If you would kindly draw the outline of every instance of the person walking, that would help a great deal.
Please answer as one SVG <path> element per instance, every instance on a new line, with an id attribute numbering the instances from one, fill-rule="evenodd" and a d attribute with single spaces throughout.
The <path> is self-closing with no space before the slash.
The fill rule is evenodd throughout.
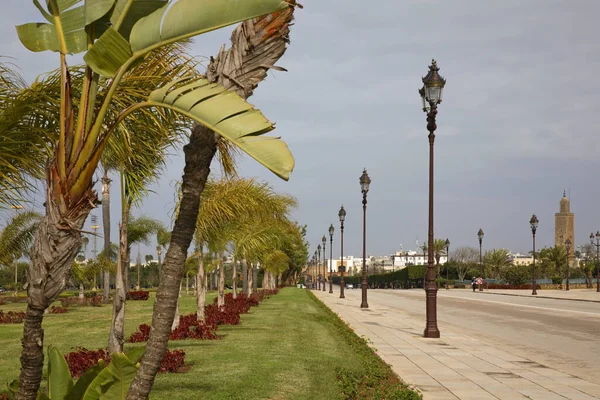
<path id="1" fill-rule="evenodd" d="M 476 290 L 476 282 L 475 277 L 472 277 L 471 283 L 473 292 L 477 291 Z"/>

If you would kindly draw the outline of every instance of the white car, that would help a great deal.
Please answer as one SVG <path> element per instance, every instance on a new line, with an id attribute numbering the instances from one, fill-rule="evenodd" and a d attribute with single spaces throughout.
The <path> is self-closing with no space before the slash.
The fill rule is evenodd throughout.
<path id="1" fill-rule="evenodd" d="M 353 289 L 353 284 L 346 284 L 346 288 L 349 289 Z"/>

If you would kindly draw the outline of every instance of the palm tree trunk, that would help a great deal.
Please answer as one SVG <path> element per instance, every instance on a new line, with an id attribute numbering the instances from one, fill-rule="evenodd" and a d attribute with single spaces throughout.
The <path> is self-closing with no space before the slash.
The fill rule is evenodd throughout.
<path id="1" fill-rule="evenodd" d="M 242 293 L 246 295 L 247 296 L 249 295 L 248 288 L 248 268 L 246 259 L 242 259 L 241 261 L 242 275 Z"/>
<path id="2" fill-rule="evenodd" d="M 222 252 L 220 253 L 219 270 L 218 293 L 218 306 L 220 310 L 224 305 L 225 303 L 224 295 L 225 285 L 224 260 L 224 256 Z"/>
<path id="3" fill-rule="evenodd" d="M 151 331 L 146 350 L 137 373 L 131 385 L 127 399 L 147 399 L 160 366 L 166 350 L 177 305 L 179 285 L 184 271 L 188 250 L 193 238 L 199 207 L 200 197 L 210 173 L 210 165 L 217 148 L 217 139 L 213 132 L 201 126 L 196 126 L 192 131 L 189 142 L 184 148 L 186 165 L 184 171 L 181 191 L 182 196 L 178 215 L 175 222 L 170 244 L 166 254 L 163 266 L 163 275 L 157 293 L 157 299 L 154 308 Z"/>
<path id="4" fill-rule="evenodd" d="M 205 320 L 206 293 L 206 276 L 204 266 L 204 256 L 202 251 L 200 251 L 198 267 L 197 278 L 197 284 L 198 288 L 197 293 L 197 310 L 196 314 L 197 316 L 197 320 L 204 322 Z"/>
<path id="5" fill-rule="evenodd" d="M 233 261 L 232 280 L 232 295 L 235 300 L 237 297 L 237 261 L 234 257 Z"/>
<path id="6" fill-rule="evenodd" d="M 253 292 L 253 268 L 254 268 L 252 263 L 251 262 L 247 269 L 247 275 L 246 279 L 247 283 L 247 295 L 250 296 Z"/>
<path id="7" fill-rule="evenodd" d="M 44 359 L 43 348 L 44 331 L 42 327 L 43 316 L 45 311 L 64 289 L 67 283 L 72 264 L 81 246 L 81 236 L 80 231 L 96 200 L 95 196 L 91 190 L 84 196 L 85 200 L 77 204 L 70 204 L 70 213 L 66 216 L 62 216 L 59 204 L 65 203 L 63 199 L 56 197 L 51 184 L 47 187 L 46 208 L 46 214 L 41 220 L 36 233 L 33 247 L 31 251 L 31 261 L 28 268 L 27 277 L 28 304 L 23 329 L 20 381 L 19 391 L 17 395 L 17 399 L 35 399 L 42 377 L 43 363 Z"/>
<path id="8" fill-rule="evenodd" d="M 106 168 L 104 170 L 104 174 L 102 178 L 102 213 L 103 221 L 104 243 L 104 256 L 109 258 L 111 241 L 110 240 L 111 235 L 110 230 L 110 187 L 111 179 L 108 177 Z M 103 298 L 105 304 L 108 304 L 110 293 L 110 271 L 104 271 L 104 285 Z"/>
<path id="9" fill-rule="evenodd" d="M 123 226 L 126 226 L 126 220 L 123 224 L 119 226 L 120 240 L 120 247 L 118 255 L 115 278 L 115 295 L 113 301 L 113 308 L 112 321 L 109 335 L 108 346 L 108 353 L 123 352 L 124 336 L 125 306 L 126 296 L 126 292 L 124 287 L 123 274 L 123 259 L 126 258 L 126 246 L 121 238 L 126 237 Z"/>
<path id="10" fill-rule="evenodd" d="M 257 293 L 258 289 L 257 287 L 258 283 L 258 266 L 253 266 L 252 271 L 252 293 Z"/>
<path id="11" fill-rule="evenodd" d="M 122 352 L 124 343 L 125 309 L 126 296 L 128 290 L 126 277 L 127 275 L 130 255 L 127 241 L 129 218 L 129 203 L 126 201 L 124 189 L 124 178 L 122 172 L 120 176 L 122 212 L 121 218 L 122 220 L 119 229 L 119 252 L 117 264 L 116 279 L 116 290 L 113 302 L 113 311 L 111 327 L 109 333 L 108 348 L 109 354 L 116 352 Z"/>
<path id="12" fill-rule="evenodd" d="M 217 142 L 215 134 L 204 127 L 196 126 L 192 131 L 189 143 L 184 148 L 186 162 L 184 171 L 180 212 L 176 220 L 163 268 L 164 279 L 160 283 L 157 293 L 157 301 L 154 309 L 152 327 L 146 351 L 127 396 L 128 400 L 147 400 L 167 347 L 176 300 L 176 284 L 183 274 L 187 252 L 192 241 L 198 214 L 200 195 L 203 190 L 210 171 L 210 165 L 216 152 Z M 229 51 L 222 48 L 217 57 L 212 59 L 206 71 L 208 81 L 222 83 L 226 88 L 234 90 L 245 98 L 249 98 L 258 84 L 266 77 L 268 72 L 284 53 L 289 42 L 289 25 L 293 18 L 294 6 L 288 9 L 244 22 L 232 32 L 232 47 Z"/>
<path id="13" fill-rule="evenodd" d="M 181 295 L 181 285 L 180 283 L 179 292 L 179 297 L 178 295 L 176 306 L 174 318 L 171 327 L 171 331 L 175 330 L 179 325 L 180 320 L 179 303 L 179 298 Z"/>

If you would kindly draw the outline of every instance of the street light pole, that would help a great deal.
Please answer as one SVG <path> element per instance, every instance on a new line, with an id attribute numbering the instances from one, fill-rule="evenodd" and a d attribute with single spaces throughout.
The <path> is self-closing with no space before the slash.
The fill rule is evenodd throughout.
<path id="1" fill-rule="evenodd" d="M 481 272 L 481 277 L 483 277 L 483 272 L 482 253 L 482 242 L 484 235 L 484 231 L 480 228 L 477 235 L 478 236 L 479 244 L 479 251 L 480 249 L 479 256 L 479 261 Z M 483 291 L 483 287 L 482 289 L 483 283 L 479 284 L 479 291 Z"/>
<path id="2" fill-rule="evenodd" d="M 316 249 L 313 255 L 313 274 L 314 278 L 313 283 L 313 289 L 316 290 L 317 288 L 317 283 L 318 277 L 317 279 L 318 271 L 318 266 L 317 251 Z"/>
<path id="3" fill-rule="evenodd" d="M 360 308 L 369 308 L 367 300 L 367 287 L 366 252 L 366 217 L 367 199 L 367 195 L 371 181 L 370 177 L 369 177 L 365 168 L 359 180 L 363 197 L 362 203 L 363 205 L 363 255 L 362 276 L 361 283 L 362 299 L 361 303 Z"/>
<path id="4" fill-rule="evenodd" d="M 329 228 L 330 242 L 330 250 L 329 271 L 329 293 L 333 293 L 332 284 L 332 267 L 333 269 L 332 262 L 332 255 L 333 241 L 334 227 L 332 223 Z"/>
<path id="5" fill-rule="evenodd" d="M 431 338 L 440 338 L 440 332 L 437 325 L 437 287 L 435 281 L 435 268 L 433 263 L 434 221 L 434 147 L 436 124 L 437 106 L 442 102 L 442 93 L 446 81 L 438 74 L 439 68 L 435 60 L 432 60 L 428 73 L 422 80 L 423 86 L 419 91 L 422 101 L 422 109 L 427 115 L 427 126 L 430 152 L 429 157 L 429 199 L 428 222 L 428 259 L 426 293 L 426 327 L 424 331 L 424 337 Z"/>
<path id="6" fill-rule="evenodd" d="M 317 248 L 318 252 L 317 261 L 317 282 L 318 280 L 317 286 L 317 290 L 320 291 L 321 289 L 321 281 L 319 278 L 319 277 L 321 270 L 320 266 L 321 256 L 321 245 L 319 244 Z"/>
<path id="7" fill-rule="evenodd" d="M 339 298 L 345 298 L 344 293 L 344 285 L 345 287 L 344 279 L 344 275 L 345 269 L 343 261 L 343 241 L 344 223 L 346 212 L 343 206 L 342 206 L 338 214 L 341 225 L 341 232 L 340 237 L 341 235 L 340 243 L 341 241 L 341 246 L 340 263 L 341 265 L 339 270 L 341 275 L 340 280 L 340 294 Z"/>
<path id="8" fill-rule="evenodd" d="M 533 245 L 533 264 L 532 295 L 537 295 L 537 291 L 536 286 L 537 286 L 536 279 L 536 268 L 535 263 L 536 259 L 535 246 L 535 236 L 537 228 L 539 221 L 536 215 L 534 214 L 533 214 L 530 220 L 530 225 L 532 233 Z"/>
<path id="9" fill-rule="evenodd" d="M 600 231 L 597 231 L 595 235 L 596 243 L 594 243 L 594 235 L 592 232 L 590 235 L 590 240 L 591 244 L 595 246 L 597 251 L 596 263 L 597 285 L 597 292 L 600 292 L 600 273 L 599 269 L 600 253 Z"/>
<path id="10" fill-rule="evenodd" d="M 322 287 L 322 291 L 326 291 L 326 279 L 327 273 L 326 254 L 326 238 L 324 234 L 322 238 L 323 252 L 323 279 L 322 277 L 323 282 Z"/>
<path id="11" fill-rule="evenodd" d="M 565 241 L 565 245 L 567 256 L 566 254 L 567 261 L 567 265 L 566 286 L 566 290 L 569 291 L 570 290 L 569 283 L 570 270 L 569 257 L 571 246 L 572 242 L 571 244 L 570 238 Z"/>
<path id="12" fill-rule="evenodd" d="M 449 290 L 449 268 L 448 264 L 449 260 L 449 248 L 450 242 L 448 238 L 447 238 L 445 243 L 446 247 L 446 254 L 447 258 L 446 263 L 446 290 Z"/>

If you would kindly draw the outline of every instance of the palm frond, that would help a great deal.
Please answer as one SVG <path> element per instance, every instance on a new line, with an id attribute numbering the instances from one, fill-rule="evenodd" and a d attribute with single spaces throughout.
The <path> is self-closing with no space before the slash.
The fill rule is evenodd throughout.
<path id="1" fill-rule="evenodd" d="M 18 214 L 10 220 L 6 227 L 0 233 L 0 265 L 8 266 L 16 259 L 27 253 L 33 242 L 34 235 L 41 218 L 40 214 L 30 211 L 26 211 Z"/>

